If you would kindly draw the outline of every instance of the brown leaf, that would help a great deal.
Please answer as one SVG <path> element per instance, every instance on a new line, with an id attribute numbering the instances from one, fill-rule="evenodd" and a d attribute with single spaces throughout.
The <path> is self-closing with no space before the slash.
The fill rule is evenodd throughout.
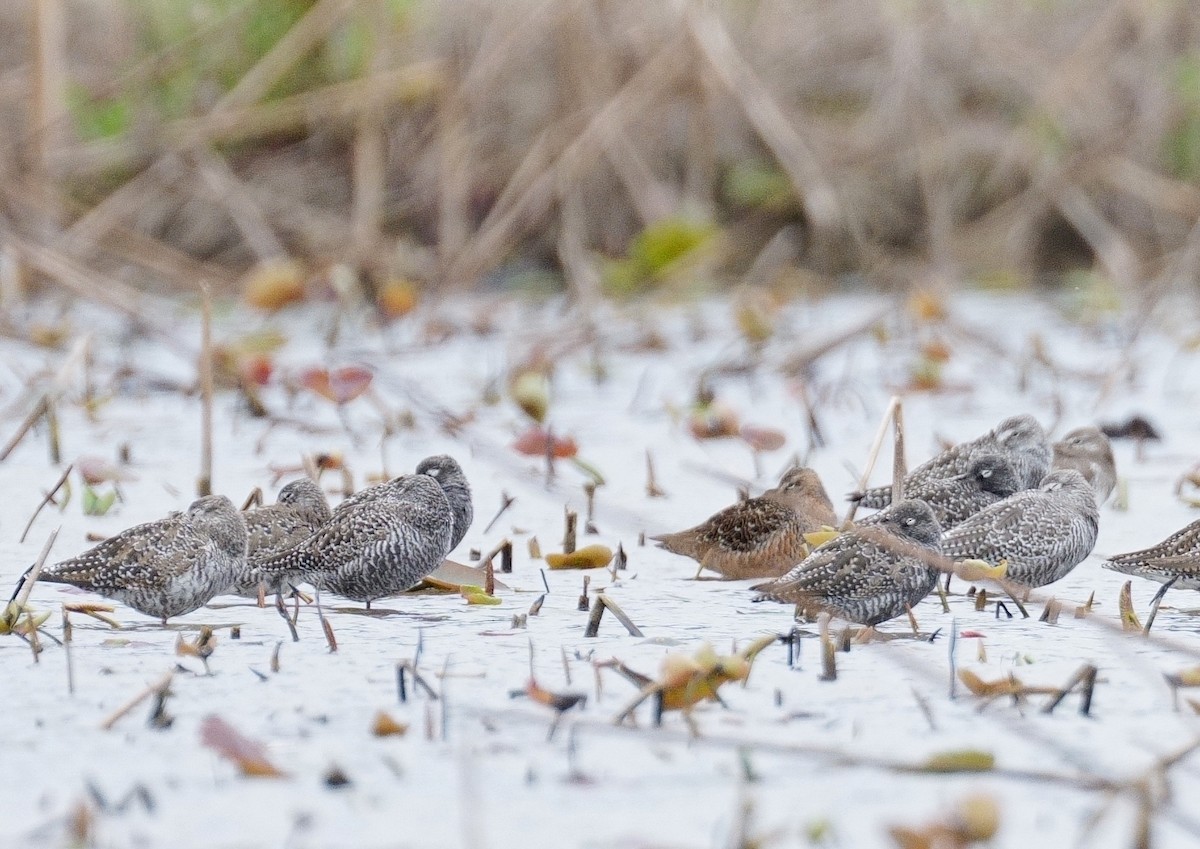
<path id="1" fill-rule="evenodd" d="M 740 437 L 755 451 L 774 451 L 783 447 L 786 443 L 786 435 L 781 431 L 777 429 L 746 424 L 741 426 L 739 433 Z"/>
<path id="2" fill-rule="evenodd" d="M 382 710 L 376 713 L 371 730 L 373 735 L 377 737 L 396 736 L 402 736 L 406 734 L 409 726 L 394 719 L 387 713 Z"/>
<path id="3" fill-rule="evenodd" d="M 244 736 L 218 716 L 210 715 L 201 722 L 201 742 L 237 765 L 243 776 L 254 777 L 281 777 L 285 774 L 280 771 L 268 760 L 264 746 Z"/>

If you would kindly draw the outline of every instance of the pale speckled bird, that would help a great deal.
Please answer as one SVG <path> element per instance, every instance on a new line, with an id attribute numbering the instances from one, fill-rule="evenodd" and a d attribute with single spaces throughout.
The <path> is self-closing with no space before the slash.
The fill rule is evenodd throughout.
<path id="1" fill-rule="evenodd" d="M 784 473 L 778 485 L 759 496 L 727 507 L 693 528 L 652 537 L 662 549 L 694 559 L 703 569 L 707 568 L 731 579 L 774 577 L 785 573 L 806 556 L 808 550 L 803 535 L 837 523 L 831 502 L 816 472 L 808 468 L 793 468 Z"/>
<path id="2" fill-rule="evenodd" d="M 972 460 L 984 454 L 1000 454 L 1010 461 L 1018 477 L 1021 489 L 1035 488 L 1049 469 L 1051 458 L 1051 447 L 1045 431 L 1031 415 L 1018 415 L 1004 420 L 992 430 L 974 440 L 953 446 L 913 469 L 904 479 L 904 492 L 916 491 L 926 481 L 952 477 L 967 472 Z M 849 499 L 869 508 L 882 508 L 891 502 L 891 486 L 882 486 L 851 494 Z"/>
<path id="3" fill-rule="evenodd" d="M 310 536 L 332 516 L 324 493 L 316 482 L 306 477 L 289 483 L 280 490 L 275 504 L 248 510 L 243 513 L 249 536 L 248 552 L 245 566 L 239 573 L 226 593 L 245 596 L 258 596 L 260 582 L 258 571 L 259 564 L 266 558 L 287 550 Z M 277 581 L 265 587 L 267 593 L 277 593 L 282 587 Z"/>
<path id="4" fill-rule="evenodd" d="M 1048 473 L 1038 489 L 1022 491 L 985 508 L 942 536 L 942 553 L 956 560 L 978 559 L 995 565 L 1007 561 L 1006 579 L 1027 587 L 1040 587 L 1061 579 L 1092 552 L 1098 535 L 1098 510 L 1092 488 L 1078 471 L 1067 469 Z"/>
<path id="5" fill-rule="evenodd" d="M 436 569 L 447 554 L 455 531 L 453 514 L 443 490 L 433 478 L 422 474 L 403 476 L 371 489 L 369 496 L 343 502 L 325 525 L 292 549 L 265 559 L 258 569 L 263 580 L 306 581 L 350 599 L 365 602 L 369 610 L 373 600 L 405 591 Z"/>
<path id="6" fill-rule="evenodd" d="M 1173 582 L 1172 586 L 1184 589 L 1200 590 L 1200 519 L 1169 536 L 1161 542 L 1148 548 L 1111 557 L 1103 564 L 1104 568 L 1162 583 Z"/>
<path id="7" fill-rule="evenodd" d="M 770 599 L 796 604 L 799 612 L 811 616 L 821 610 L 868 627 L 901 615 L 924 599 L 934 589 L 940 570 L 931 562 L 938 553 L 941 530 L 932 509 L 924 501 L 904 500 L 881 512 L 873 524 L 848 531 L 820 546 L 786 575 L 772 582 L 754 587 Z M 929 559 L 921 557 L 922 550 L 932 555 Z"/>
<path id="8" fill-rule="evenodd" d="M 246 525 L 241 514 L 225 496 L 207 496 L 194 501 L 185 512 L 174 512 L 160 520 L 131 527 L 75 557 L 42 569 L 39 581 L 73 585 L 122 602 L 144 614 L 165 620 L 197 610 L 226 589 L 245 563 L 248 537 Z"/>
<path id="9" fill-rule="evenodd" d="M 1109 439 L 1098 427 L 1086 426 L 1072 430 L 1053 445 L 1052 469 L 1074 469 L 1082 474 L 1092 487 L 1098 504 L 1103 504 L 1111 494 L 1117 482 L 1115 460 Z"/>

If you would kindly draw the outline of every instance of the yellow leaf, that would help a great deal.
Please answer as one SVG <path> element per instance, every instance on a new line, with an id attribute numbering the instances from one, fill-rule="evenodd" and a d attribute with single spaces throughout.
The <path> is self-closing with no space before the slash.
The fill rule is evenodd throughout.
<path id="1" fill-rule="evenodd" d="M 301 269 L 298 263 L 283 259 L 273 259 L 260 264 L 250 271 L 243 280 L 243 296 L 247 303 L 264 310 L 275 312 L 289 304 L 304 300 L 305 292 Z"/>
<path id="2" fill-rule="evenodd" d="M 383 710 L 376 713 L 371 730 L 373 735 L 377 737 L 394 736 L 403 736 L 407 732 L 409 725 L 398 722 Z"/>
<path id="3" fill-rule="evenodd" d="M 974 749 L 963 749 L 959 750 L 950 750 L 932 755 L 924 764 L 924 770 L 931 772 L 978 772 L 992 770 L 995 765 L 995 757 L 991 752 Z"/>
<path id="4" fill-rule="evenodd" d="M 559 553 L 550 553 L 545 555 L 545 559 L 548 565 L 552 570 L 568 569 L 581 569 L 600 568 L 605 566 L 612 560 L 613 552 L 609 547 L 598 544 L 593 544 L 579 549 L 569 554 Z"/>
<path id="5" fill-rule="evenodd" d="M 974 559 L 967 559 L 959 562 L 958 574 L 964 581 L 975 582 L 987 579 L 998 580 L 1004 578 L 1007 573 L 1008 563 L 1006 559 L 1000 560 L 997 564 L 993 565 L 984 560 Z"/>
<path id="6" fill-rule="evenodd" d="M 1132 603 L 1131 581 L 1126 581 L 1121 590 L 1118 599 L 1120 618 L 1123 630 L 1130 631 L 1142 631 L 1142 625 Z"/>
<path id="7" fill-rule="evenodd" d="M 835 529 L 824 527 L 820 530 L 803 534 L 806 543 L 811 547 L 816 548 L 838 537 L 841 532 Z"/>

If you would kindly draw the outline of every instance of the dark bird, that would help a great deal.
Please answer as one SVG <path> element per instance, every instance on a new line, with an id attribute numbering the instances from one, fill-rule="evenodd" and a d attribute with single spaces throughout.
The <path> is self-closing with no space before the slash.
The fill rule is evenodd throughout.
<path id="1" fill-rule="evenodd" d="M 248 553 L 245 566 L 239 573 L 226 593 L 257 597 L 259 590 L 258 566 L 266 558 L 287 550 L 309 537 L 332 516 L 324 493 L 316 482 L 306 477 L 289 483 L 280 490 L 275 504 L 243 512 L 249 536 Z M 281 586 L 277 583 L 265 588 L 268 593 L 278 592 Z"/>
<path id="2" fill-rule="evenodd" d="M 924 501 L 930 505 L 943 531 L 950 529 L 986 507 L 1020 490 L 1021 486 L 1015 470 L 1007 458 L 999 454 L 981 454 L 971 461 L 966 472 L 946 478 L 919 481 L 911 491 L 905 491 L 906 498 Z M 875 515 L 863 519 L 859 524 L 875 524 Z"/>
<path id="3" fill-rule="evenodd" d="M 1111 557 L 1103 564 L 1105 568 L 1186 589 L 1200 590 L 1200 520 L 1196 520 L 1152 547 Z"/>
<path id="4" fill-rule="evenodd" d="M 1019 489 L 1035 488 L 1049 469 L 1051 457 L 1051 446 L 1045 432 L 1036 419 L 1028 415 L 1018 415 L 1004 420 L 992 430 L 974 440 L 953 446 L 913 469 L 904 479 L 904 492 L 906 496 L 928 481 L 953 477 L 968 472 L 971 461 L 984 454 L 1001 454 L 1011 463 L 1020 483 Z M 882 508 L 891 502 L 891 486 L 883 486 L 852 494 L 849 499 L 869 508 Z"/>
<path id="5" fill-rule="evenodd" d="M 1082 474 L 1092 487 L 1098 504 L 1104 503 L 1112 493 L 1117 481 L 1117 476 L 1114 457 L 1109 439 L 1098 427 L 1086 426 L 1072 430 L 1053 445 L 1052 469 L 1074 469 Z"/>
<path id="6" fill-rule="evenodd" d="M 312 535 L 289 550 L 264 559 L 258 570 L 261 580 L 306 581 L 350 599 L 366 602 L 368 609 L 373 600 L 407 590 L 437 568 L 449 551 L 455 529 L 453 514 L 441 486 L 429 475 L 416 474 L 399 477 L 360 493 L 338 506 L 329 520 Z"/>
<path id="7" fill-rule="evenodd" d="M 463 471 L 458 463 L 451 456 L 442 454 L 428 457 L 421 461 L 416 468 L 416 474 L 428 475 L 438 482 L 445 494 L 454 518 L 454 528 L 450 550 L 456 548 L 467 532 L 473 520 L 473 511 L 471 489 Z"/>
<path id="8" fill-rule="evenodd" d="M 942 536 L 942 553 L 956 560 L 977 559 L 997 566 L 1002 560 L 1007 563 L 1006 580 L 1029 587 L 1040 587 L 1061 579 L 1088 556 L 1094 548 L 1098 532 L 1098 510 L 1092 489 L 1080 473 L 1071 468 L 1047 474 L 1037 489 L 1021 491 L 985 508 Z"/>
<path id="9" fill-rule="evenodd" d="M 810 616 L 821 610 L 868 627 L 903 614 L 922 600 L 933 590 L 940 572 L 933 561 L 938 553 L 941 530 L 932 509 L 922 500 L 904 500 L 881 512 L 872 525 L 856 527 L 821 545 L 783 577 L 757 587 L 767 598 L 797 604 L 798 611 Z"/>
<path id="10" fill-rule="evenodd" d="M 82 554 L 43 569 L 39 581 L 69 584 L 122 602 L 144 614 L 165 620 L 196 610 L 227 589 L 246 562 L 248 533 L 241 514 L 225 496 L 207 496 L 194 501 L 185 512 L 175 512 L 157 521 L 134 526 L 102 542 Z"/>
<path id="11" fill-rule="evenodd" d="M 730 579 L 780 576 L 806 556 L 809 551 L 803 535 L 837 523 L 831 502 L 816 472 L 808 468 L 792 468 L 784 474 L 778 486 L 767 491 L 761 496 L 743 501 L 721 510 L 699 525 L 683 531 L 652 537 L 665 550 L 697 560 L 702 569 L 710 569 Z"/>

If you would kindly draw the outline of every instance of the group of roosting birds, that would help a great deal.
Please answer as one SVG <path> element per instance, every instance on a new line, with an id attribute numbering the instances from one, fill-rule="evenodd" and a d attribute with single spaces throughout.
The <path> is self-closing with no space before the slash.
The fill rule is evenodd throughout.
<path id="1" fill-rule="evenodd" d="M 305 583 L 366 604 L 409 588 L 434 571 L 465 535 L 473 517 L 470 487 L 457 461 L 445 454 L 421 460 L 413 475 L 404 475 L 353 494 L 331 511 L 321 488 L 306 477 L 282 488 L 276 504 L 239 512 L 226 496 L 206 496 L 161 520 L 131 527 L 80 555 L 42 569 L 38 580 L 69 584 L 122 601 L 138 611 L 164 620 L 194 611 L 221 594 L 257 595 L 261 592 L 277 593 L 289 585 Z"/>
<path id="2" fill-rule="evenodd" d="M 1099 507 L 1117 485 L 1114 458 L 1107 437 L 1095 427 L 1081 427 L 1053 445 L 1034 417 L 1022 415 L 1009 418 L 977 439 L 951 447 L 915 468 L 903 481 L 903 500 L 891 504 L 891 486 L 852 493 L 851 500 L 879 511 L 836 533 L 834 509 L 816 472 L 803 467 L 787 471 L 776 488 L 723 510 L 694 528 L 653 538 L 662 546 L 728 578 L 773 578 L 754 587 L 763 598 L 796 604 L 798 616 L 825 612 L 869 627 L 908 612 L 934 589 L 940 574 L 955 563 L 981 561 L 1013 584 L 1033 589 L 1061 579 L 1092 552 L 1098 535 Z M 284 486 L 274 505 L 239 512 L 225 496 L 208 496 L 161 520 L 132 527 L 76 557 L 42 569 L 39 580 L 70 584 L 116 599 L 143 613 L 166 619 L 196 610 L 220 594 L 260 595 L 304 583 L 365 604 L 407 590 L 434 571 L 465 536 L 473 517 L 470 487 L 458 463 L 446 454 L 421 460 L 414 472 L 352 494 L 331 511 L 321 488 L 307 477 Z M 1200 520 L 1152 548 L 1110 558 L 1107 568 L 1200 590 Z"/>
<path id="3" fill-rule="evenodd" d="M 1099 532 L 1098 505 L 1108 498 L 1118 481 L 1109 439 L 1096 427 L 1078 428 L 1053 445 L 1034 417 L 1022 415 L 1009 418 L 975 440 L 955 445 L 915 468 L 903 481 L 904 500 L 891 504 L 891 486 L 853 493 L 850 499 L 879 511 L 810 550 L 806 544 L 837 523 L 833 507 L 816 473 L 809 469 L 790 469 L 776 488 L 721 511 L 693 529 L 655 537 L 660 546 L 730 578 L 772 577 L 771 581 L 755 586 L 761 598 L 796 603 L 798 611 L 810 616 L 822 610 L 868 627 L 904 614 L 933 591 L 940 574 L 957 563 L 977 560 L 997 569 L 991 573 L 1026 589 L 1044 586 L 1063 578 L 1092 552 Z M 1152 548 L 1111 558 L 1105 567 L 1156 580 L 1200 589 L 1200 522 L 1196 522 Z"/>

